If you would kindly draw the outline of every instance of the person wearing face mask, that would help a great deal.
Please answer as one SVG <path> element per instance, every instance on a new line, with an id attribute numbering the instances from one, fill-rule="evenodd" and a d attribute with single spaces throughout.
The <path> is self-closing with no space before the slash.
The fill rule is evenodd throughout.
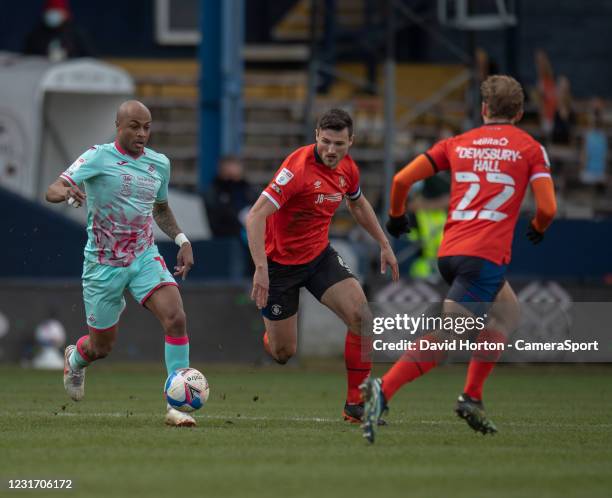
<path id="1" fill-rule="evenodd" d="M 80 31 L 74 24 L 68 0 L 46 0 L 41 19 L 38 25 L 26 37 L 24 51 L 25 55 L 40 55 L 48 57 L 52 62 L 58 62 L 64 59 L 91 56 L 91 51 L 89 45 Z"/>

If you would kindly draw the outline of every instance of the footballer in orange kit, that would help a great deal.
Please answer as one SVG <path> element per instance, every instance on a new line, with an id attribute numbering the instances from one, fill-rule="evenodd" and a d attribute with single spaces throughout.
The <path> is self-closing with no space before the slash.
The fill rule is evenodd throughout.
<path id="1" fill-rule="evenodd" d="M 318 300 L 334 312 L 347 326 L 344 352 L 348 386 L 343 415 L 345 420 L 357 423 L 362 421 L 363 409 L 359 387 L 371 370 L 371 361 L 365 352 L 370 347 L 371 338 L 362 336 L 362 315 L 368 304 L 361 286 L 347 265 L 330 244 L 328 233 L 332 217 L 344 198 L 353 217 L 380 244 L 380 262 L 382 274 L 390 267 L 393 280 L 399 279 L 398 264 L 390 244 L 370 204 L 361 191 L 359 169 L 348 153 L 353 143 L 353 123 L 349 114 L 339 109 L 332 109 L 320 117 L 315 131 L 316 143 L 299 148 L 287 157 L 250 211 L 246 223 L 250 250 L 255 266 L 251 296 L 262 313 L 265 329 L 263 340 L 265 349 L 279 364 L 285 364 L 297 351 L 297 316 L 300 288 L 304 287 Z"/>
<path id="2" fill-rule="evenodd" d="M 483 126 L 441 141 L 411 162 L 395 175 L 392 186 L 390 212 L 386 230 L 396 238 L 410 231 L 411 223 L 405 212 L 407 195 L 412 185 L 443 170 L 451 170 L 451 194 L 449 211 L 438 256 L 439 272 L 450 287 L 443 304 L 443 313 L 487 316 L 486 326 L 474 340 L 484 346 L 475 350 L 470 360 L 463 392 L 458 398 L 455 411 L 473 429 L 484 434 L 497 433 L 497 428 L 485 414 L 482 398 L 483 385 L 503 351 L 508 335 L 516 328 L 520 311 L 516 296 L 504 276 L 511 257 L 511 244 L 522 201 L 528 186 L 532 189 L 536 204 L 536 213 L 529 225 L 527 236 L 534 244 L 540 243 L 556 212 L 556 203 L 548 156 L 544 148 L 528 134 L 515 126 L 523 114 L 524 93 L 520 84 L 510 76 L 494 75 L 485 80 L 481 85 Z M 435 348 L 425 345 L 406 352 L 382 378 L 368 378 L 361 387 L 365 406 L 363 435 L 370 442 L 374 442 L 378 418 L 387 410 L 387 405 L 399 388 L 426 373 L 446 358 L 445 352 L 431 353 Z M 440 335 L 434 332 L 421 337 L 420 341 L 440 342 Z"/>

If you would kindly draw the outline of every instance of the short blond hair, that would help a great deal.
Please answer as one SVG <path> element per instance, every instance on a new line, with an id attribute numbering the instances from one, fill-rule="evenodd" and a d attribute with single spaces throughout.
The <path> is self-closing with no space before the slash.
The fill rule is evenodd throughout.
<path id="1" fill-rule="evenodd" d="M 523 88 L 517 80 L 507 75 L 494 75 L 487 78 L 481 85 L 481 93 L 483 102 L 487 104 L 490 118 L 494 118 L 513 119 L 523 110 L 524 98 Z"/>

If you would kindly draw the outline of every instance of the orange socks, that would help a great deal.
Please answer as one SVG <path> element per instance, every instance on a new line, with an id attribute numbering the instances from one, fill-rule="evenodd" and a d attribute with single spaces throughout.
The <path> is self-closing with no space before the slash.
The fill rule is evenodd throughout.
<path id="1" fill-rule="evenodd" d="M 362 336 L 354 333 L 348 329 L 346 336 L 344 357 L 347 374 L 347 403 L 352 404 L 358 404 L 362 402 L 359 386 L 371 372 L 372 363 L 369 357 L 371 350 L 371 338 Z"/>
<path id="2" fill-rule="evenodd" d="M 264 331 L 264 333 L 262 339 L 264 349 L 269 356 L 273 357 L 272 353 L 271 352 L 269 344 L 269 340 L 267 331 Z"/>
<path id="3" fill-rule="evenodd" d="M 407 351 L 392 367 L 382 378 L 382 388 L 386 401 L 389 401 L 394 394 L 405 384 L 414 380 L 423 375 L 443 361 L 446 355 L 443 351 L 421 351 L 418 347 L 413 351 Z M 436 342 L 435 339 L 429 336 L 424 336 L 418 339 L 422 341 Z"/>
<path id="4" fill-rule="evenodd" d="M 490 374 L 499 358 L 504 350 L 492 350 L 490 351 L 475 351 L 472 355 L 469 365 L 464 389 L 464 393 L 477 400 L 482 400 L 482 394 L 484 383 Z M 506 344 L 506 338 L 504 334 L 493 330 L 484 330 L 479 336 L 476 342 L 479 344 L 487 342 L 490 344 Z"/>

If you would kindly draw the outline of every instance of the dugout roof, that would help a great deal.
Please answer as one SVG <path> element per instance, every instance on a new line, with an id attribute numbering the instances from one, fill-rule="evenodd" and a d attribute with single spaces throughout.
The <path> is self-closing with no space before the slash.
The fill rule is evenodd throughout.
<path id="1" fill-rule="evenodd" d="M 134 94 L 134 84 L 130 75 L 122 69 L 94 59 L 75 59 L 58 63 L 52 63 L 44 57 L 35 57 L 4 53 L 0 55 L 0 184 L 31 199 L 41 199 L 46 187 L 85 150 L 93 144 L 113 140 L 116 107 Z"/>

